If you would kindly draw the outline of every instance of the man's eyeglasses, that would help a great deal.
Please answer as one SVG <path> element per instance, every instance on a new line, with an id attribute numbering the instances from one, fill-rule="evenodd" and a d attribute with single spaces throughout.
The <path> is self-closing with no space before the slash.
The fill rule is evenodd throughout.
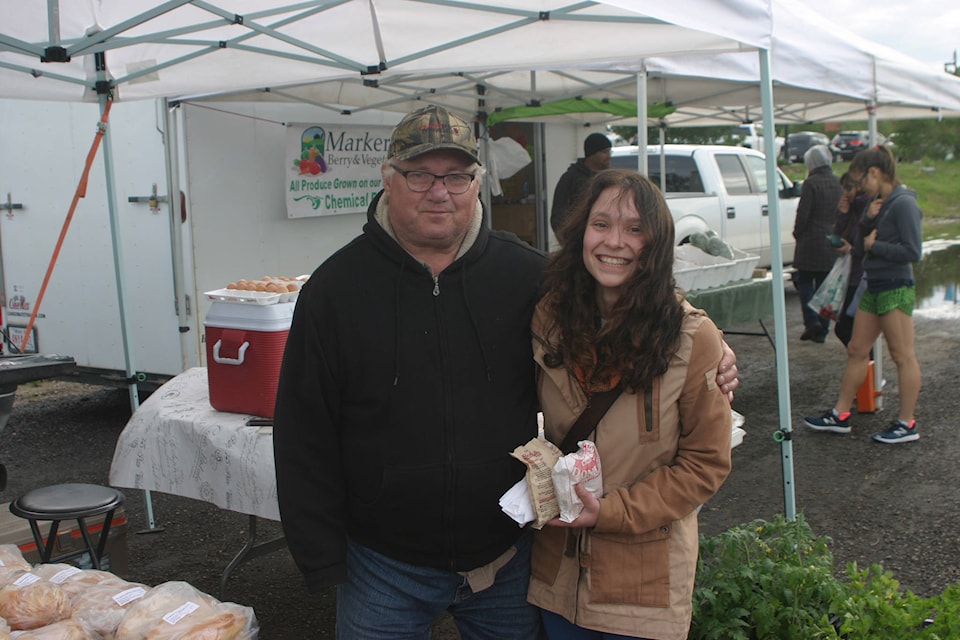
<path id="1" fill-rule="evenodd" d="M 415 192 L 426 192 L 432 188 L 436 180 L 440 180 L 450 194 L 457 195 L 465 193 L 469 188 L 476 176 L 470 173 L 454 173 L 439 175 L 417 170 L 405 170 L 391 163 L 390 166 L 405 178 L 408 188 Z"/>

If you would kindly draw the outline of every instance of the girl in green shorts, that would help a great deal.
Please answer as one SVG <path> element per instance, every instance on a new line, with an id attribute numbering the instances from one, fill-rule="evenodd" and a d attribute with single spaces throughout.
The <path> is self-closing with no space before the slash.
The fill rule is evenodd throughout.
<path id="1" fill-rule="evenodd" d="M 858 153 L 853 159 L 849 171 L 852 181 L 873 200 L 860 221 L 860 236 L 864 252 L 863 264 L 867 285 L 856 312 L 852 334 L 848 347 L 848 359 L 841 381 L 839 397 L 834 407 L 820 416 L 804 418 L 805 423 L 814 430 L 841 433 L 850 433 L 850 408 L 858 390 L 866 376 L 872 346 L 882 332 L 897 369 L 899 386 L 899 415 L 887 427 L 872 436 L 875 441 L 883 443 L 901 443 L 917 440 L 919 436 L 914 413 L 921 385 L 921 373 L 915 351 L 912 315 L 915 302 L 915 284 L 911 265 L 921 259 L 921 212 L 914 192 L 898 182 L 893 155 L 884 147 L 875 147 Z"/>

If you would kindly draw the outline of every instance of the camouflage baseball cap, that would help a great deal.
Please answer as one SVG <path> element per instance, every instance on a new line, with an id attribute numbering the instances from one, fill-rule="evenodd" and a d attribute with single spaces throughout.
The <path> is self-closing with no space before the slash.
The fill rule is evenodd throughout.
<path id="1" fill-rule="evenodd" d="M 472 161 L 479 163 L 477 141 L 474 135 L 472 124 L 440 106 L 432 105 L 417 110 L 405 116 L 393 131 L 389 148 L 389 158 L 400 160 L 407 160 L 428 152 L 441 149 L 450 149 L 460 151 L 468 155 Z"/>

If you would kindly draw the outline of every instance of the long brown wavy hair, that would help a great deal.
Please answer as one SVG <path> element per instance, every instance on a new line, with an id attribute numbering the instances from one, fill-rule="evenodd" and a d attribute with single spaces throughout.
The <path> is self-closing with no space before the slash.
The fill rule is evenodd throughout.
<path id="1" fill-rule="evenodd" d="M 558 234 L 562 247 L 551 256 L 543 281 L 544 303 L 560 334 L 558 350 L 550 359 L 548 366 L 564 366 L 590 373 L 589 378 L 599 383 L 607 382 L 619 375 L 623 387 L 635 391 L 649 388 L 655 378 L 665 372 L 677 348 L 683 316 L 673 274 L 675 233 L 673 219 L 659 188 L 644 176 L 634 171 L 613 169 L 600 172 L 593 177 L 585 194 L 570 213 Z M 639 265 L 633 276 L 622 288 L 620 298 L 601 324 L 596 281 L 586 268 L 583 259 L 583 240 L 592 207 L 603 192 L 611 188 L 618 189 L 621 198 L 631 198 L 640 216 L 640 228 L 646 244 L 638 258 Z"/>

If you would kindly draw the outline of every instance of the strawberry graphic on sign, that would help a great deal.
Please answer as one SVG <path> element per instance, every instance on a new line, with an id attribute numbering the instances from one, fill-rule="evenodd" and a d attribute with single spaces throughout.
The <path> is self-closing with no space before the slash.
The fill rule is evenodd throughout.
<path id="1" fill-rule="evenodd" d="M 301 137 L 301 157 L 294 160 L 294 165 L 298 170 L 300 175 L 317 175 L 327 171 L 327 166 L 324 158 L 325 130 L 321 127 L 310 127 L 304 131 Z"/>

